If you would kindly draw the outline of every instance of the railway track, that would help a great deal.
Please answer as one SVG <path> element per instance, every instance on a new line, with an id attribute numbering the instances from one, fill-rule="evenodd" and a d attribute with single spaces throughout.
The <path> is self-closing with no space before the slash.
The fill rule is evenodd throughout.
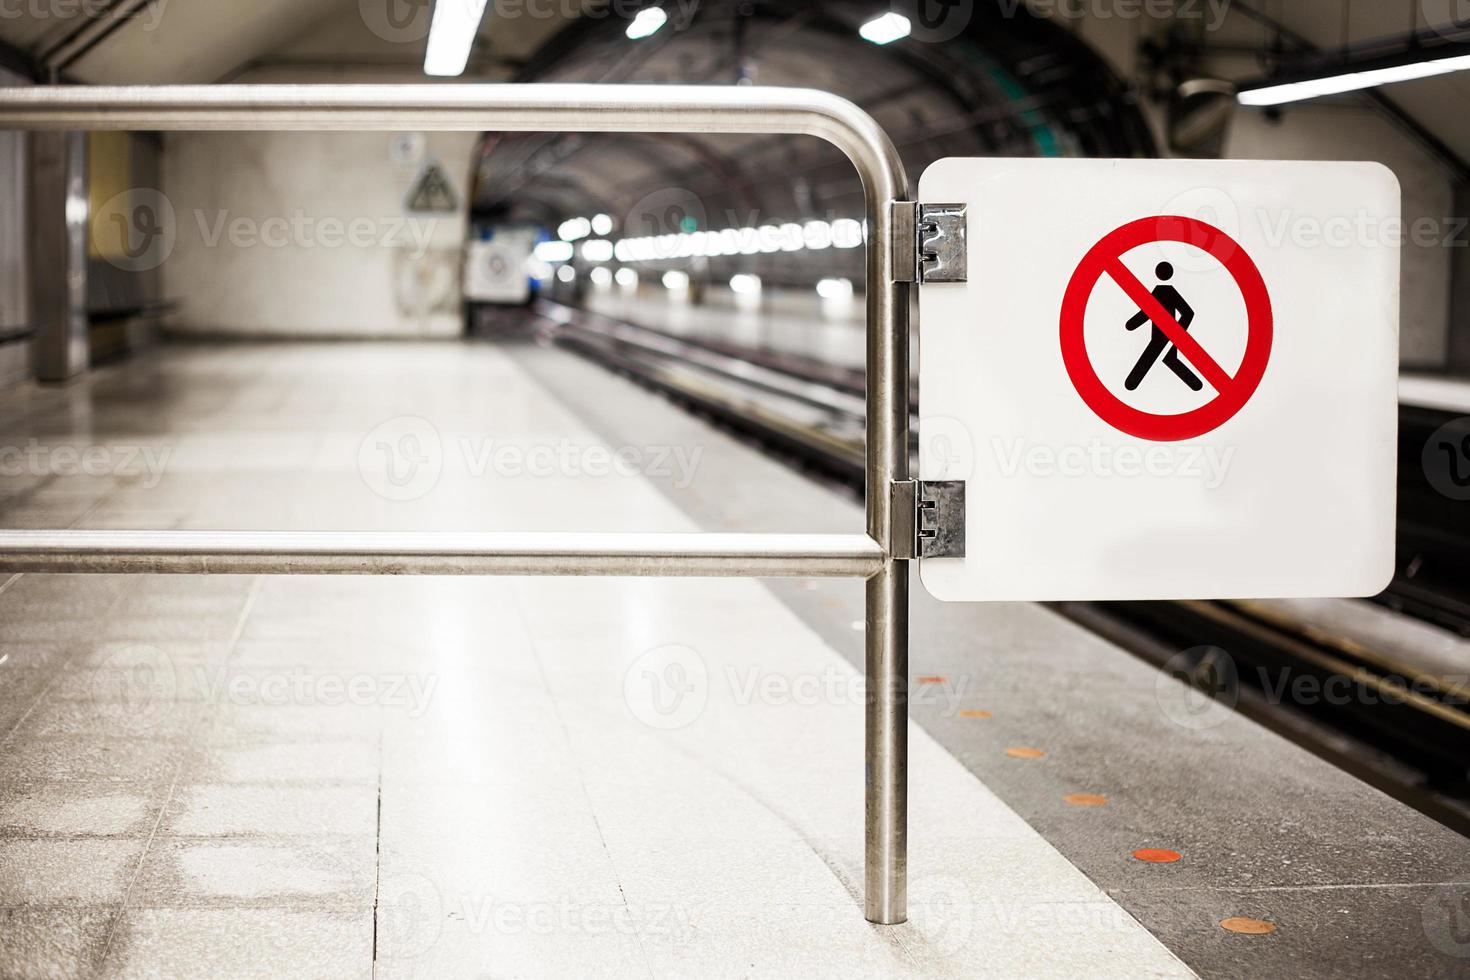
<path id="1" fill-rule="evenodd" d="M 1470 637 L 1470 503 L 1449 498 L 1432 485 L 1425 471 L 1424 449 L 1435 432 L 1454 417 L 1451 413 L 1405 405 L 1400 412 L 1398 523 L 1398 568 L 1394 581 L 1378 601 L 1390 607 Z"/>
<path id="2" fill-rule="evenodd" d="M 861 378 L 807 359 L 753 352 L 742 358 L 727 348 L 675 338 L 661 332 L 541 300 L 534 308 L 540 333 L 549 341 L 593 360 L 688 407 L 726 429 L 749 438 L 829 480 L 861 494 L 863 484 L 864 397 Z"/>
<path id="3" fill-rule="evenodd" d="M 1456 830 L 1470 836 L 1470 671 L 1446 674 L 1334 631 L 1298 621 L 1271 603 L 1216 601 L 1058 603 L 1057 610 L 1194 688 L 1265 725 Z"/>
<path id="4" fill-rule="evenodd" d="M 1271 603 L 1191 601 L 1054 604 L 1055 609 L 1213 697 L 1266 724 L 1462 833 L 1470 834 L 1470 679 L 1446 675 L 1318 625 L 1301 622 Z M 863 476 L 863 409 L 861 376 L 807 359 L 675 337 L 656 330 L 542 301 L 534 310 L 542 337 L 612 369 L 825 479 L 861 493 Z M 1374 601 L 1405 615 L 1470 636 L 1470 569 L 1464 569 L 1470 543 L 1454 526 L 1461 515 L 1427 485 L 1417 459 L 1423 430 L 1436 420 L 1405 409 L 1402 467 L 1407 485 L 1401 490 L 1399 569 L 1392 586 Z"/>

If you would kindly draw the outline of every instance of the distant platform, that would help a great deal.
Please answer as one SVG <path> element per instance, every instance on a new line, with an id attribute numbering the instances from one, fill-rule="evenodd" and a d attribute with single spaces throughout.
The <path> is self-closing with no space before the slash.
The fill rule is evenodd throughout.
<path id="1" fill-rule="evenodd" d="M 1399 384 L 1400 404 L 1455 413 L 1470 413 L 1470 379 L 1461 379 L 1430 375 L 1414 374 L 1401 374 Z"/>

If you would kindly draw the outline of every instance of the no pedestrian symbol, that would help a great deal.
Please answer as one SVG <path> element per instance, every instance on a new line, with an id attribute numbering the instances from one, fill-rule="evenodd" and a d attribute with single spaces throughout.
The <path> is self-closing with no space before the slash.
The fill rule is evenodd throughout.
<path id="1" fill-rule="evenodd" d="M 1272 348 L 1273 320 L 1269 293 L 1260 272 L 1244 248 L 1224 232 L 1204 222 L 1181 216 L 1157 216 L 1130 222 L 1107 235 L 1085 255 L 1069 283 L 1063 299 L 1060 326 L 1061 355 L 1073 386 L 1092 411 L 1114 428 L 1138 438 L 1162 442 L 1190 439 L 1208 433 L 1233 418 L 1254 394 L 1264 375 Z M 1160 283 L 1151 289 L 1123 264 L 1122 257 L 1134 249 L 1163 241 L 1193 246 L 1208 254 L 1230 274 L 1244 301 L 1247 334 L 1243 358 L 1232 376 L 1188 330 L 1196 314 L 1187 301 L 1187 287 L 1173 283 L 1174 268 L 1164 261 L 1153 270 Z M 1150 371 L 1167 370 L 1193 391 L 1212 390 L 1215 395 L 1202 406 L 1177 414 L 1156 414 L 1125 402 L 1102 380 L 1088 353 L 1084 330 L 1089 301 L 1107 276 L 1140 312 L 1117 329 L 1118 343 L 1136 344 L 1141 333 L 1150 337 L 1131 373 L 1115 381 L 1131 392 Z"/>

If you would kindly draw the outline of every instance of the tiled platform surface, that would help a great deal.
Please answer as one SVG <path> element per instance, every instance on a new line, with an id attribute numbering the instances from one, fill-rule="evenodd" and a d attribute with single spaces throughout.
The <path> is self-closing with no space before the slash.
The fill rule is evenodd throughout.
<path id="1" fill-rule="evenodd" d="M 861 920 L 862 697 L 853 668 L 762 584 L 748 581 L 21 576 L 0 583 L 0 976 L 1178 976 L 1190 971 L 920 729 L 912 730 L 912 893 L 909 925 L 877 928 Z M 436 344 L 173 348 L 66 389 L 0 395 L 0 445 L 24 450 L 19 476 L 6 471 L 0 525 L 14 527 L 499 528 L 689 530 L 697 526 L 654 485 L 683 479 L 660 445 L 608 446 L 495 348 Z M 626 474 L 588 475 L 621 447 Z"/>
<path id="2" fill-rule="evenodd" d="M 1470 846 L 1466 839 L 1241 715 L 1199 698 L 1182 684 L 1039 604 L 952 604 L 936 602 L 916 586 L 911 600 L 913 718 L 1004 801 L 1195 970 L 1208 977 L 1463 977 L 1470 973 Z M 709 529 L 838 531 L 859 522 L 862 502 L 813 492 L 811 482 L 773 458 L 709 453 L 686 488 L 658 484 L 670 501 Z M 511 356 L 612 445 L 653 432 L 666 442 L 694 446 L 710 441 L 703 422 L 653 402 L 621 398 L 626 383 L 595 366 L 532 347 L 512 347 Z M 771 582 L 766 585 L 854 666 L 861 663 L 862 588 L 850 582 Z M 1228 932 L 1221 923 L 1242 918 L 1268 920 L 1276 931 L 1262 936 Z M 1180 861 L 1148 865 L 1131 857 L 1137 848 L 1175 849 Z M 1106 799 L 1103 805 L 1075 806 L 1078 793 Z M 1016 758 L 1009 748 L 1041 749 L 1045 756 Z M 915 798 L 933 790 L 916 779 L 910 789 Z M 1374 619 L 1374 606 L 1358 603 L 1354 613 Z M 1418 632 L 1400 621 L 1399 638 Z M 1464 656 L 1448 643 L 1443 654 Z"/>

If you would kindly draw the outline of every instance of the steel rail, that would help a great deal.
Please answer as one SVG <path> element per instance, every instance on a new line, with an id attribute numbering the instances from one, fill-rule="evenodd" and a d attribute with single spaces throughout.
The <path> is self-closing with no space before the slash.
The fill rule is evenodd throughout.
<path id="1" fill-rule="evenodd" d="M 866 735 L 866 915 L 873 922 L 896 923 L 906 919 L 906 838 L 908 610 L 908 563 L 893 559 L 892 484 L 909 478 L 909 288 L 895 270 L 893 204 L 909 199 L 906 174 L 893 142 L 868 114 L 844 99 L 815 90 L 747 87 L 577 85 L 454 85 L 261 85 L 130 87 L 37 87 L 0 89 L 0 128 L 35 130 L 443 131 L 631 132 L 810 135 L 827 141 L 843 151 L 859 173 L 866 197 L 867 267 L 866 525 L 881 554 L 865 585 Z M 53 541 L 53 558 L 88 562 L 93 571 L 126 571 L 135 558 L 124 552 L 97 550 L 94 540 L 75 531 Z M 320 572 L 293 549 L 271 553 L 265 543 L 282 539 L 259 534 L 256 572 Z M 159 544 L 222 563 L 230 554 L 205 554 L 206 532 L 169 531 Z M 23 571 L 25 537 L 0 532 L 0 570 Z M 354 537 L 359 558 L 386 571 L 404 557 L 370 544 L 371 533 Z M 708 546 L 668 541 L 670 569 L 692 560 Z M 579 568 L 611 559 L 590 546 L 578 549 Z M 523 559 L 537 570 L 566 565 L 565 557 Z M 597 546 L 613 548 L 611 540 L 598 537 Z"/>
<path id="2" fill-rule="evenodd" d="M 818 577 L 869 577 L 881 567 L 885 556 L 876 542 L 862 534 L 591 533 L 391 531 L 365 532 L 151 531 L 71 530 L 67 531 L 11 531 L 4 534 L 4 564 L 9 571 L 55 573 L 121 572 L 195 574 L 252 574 L 276 571 L 284 561 L 294 574 L 683 576 Z"/>

